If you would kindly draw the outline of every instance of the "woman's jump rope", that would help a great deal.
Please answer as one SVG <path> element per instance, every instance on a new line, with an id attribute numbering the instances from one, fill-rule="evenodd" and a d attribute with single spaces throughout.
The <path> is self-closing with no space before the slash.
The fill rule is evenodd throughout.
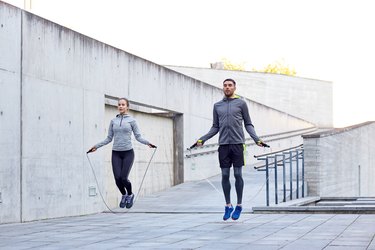
<path id="1" fill-rule="evenodd" d="M 86 152 L 86 156 L 88 160 L 90 166 L 98 188 L 99 193 L 103 202 L 109 211 L 114 214 L 122 213 L 126 213 L 130 211 L 129 209 L 127 212 L 116 212 L 109 208 L 109 207 L 104 198 L 100 189 L 99 185 L 95 172 L 88 154 L 93 152 L 91 148 L 90 150 Z M 142 188 L 143 183 L 148 170 L 151 162 L 154 156 L 157 149 L 157 146 L 150 144 L 150 147 L 155 149 L 154 150 L 153 153 L 149 161 L 144 174 L 138 190 L 138 193 L 134 198 L 133 206 L 136 203 L 137 199 Z"/>

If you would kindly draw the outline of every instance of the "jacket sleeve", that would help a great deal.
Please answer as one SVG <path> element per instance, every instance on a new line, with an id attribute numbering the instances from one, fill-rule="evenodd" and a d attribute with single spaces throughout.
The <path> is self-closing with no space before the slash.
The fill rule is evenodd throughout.
<path id="1" fill-rule="evenodd" d="M 95 145 L 94 147 L 97 149 L 105 145 L 106 145 L 112 141 L 113 137 L 113 121 L 111 120 L 108 131 L 108 135 L 106 139 L 103 141 Z"/>
<path id="2" fill-rule="evenodd" d="M 137 124 L 135 120 L 134 120 L 129 124 L 131 124 L 132 130 L 137 141 L 141 143 L 146 145 L 151 144 L 148 141 L 143 138 L 142 137 L 139 129 Z"/>
<path id="3" fill-rule="evenodd" d="M 216 106 L 214 106 L 213 113 L 213 124 L 211 128 L 208 133 L 200 138 L 198 139 L 201 140 L 204 142 L 208 140 L 214 136 L 219 132 L 219 122 L 218 115 L 216 110 Z"/>
<path id="4" fill-rule="evenodd" d="M 243 102 L 242 107 L 242 112 L 244 123 L 245 128 L 248 133 L 250 136 L 254 141 L 256 143 L 260 140 L 255 131 L 253 124 L 252 124 L 248 109 L 246 102 Z"/>

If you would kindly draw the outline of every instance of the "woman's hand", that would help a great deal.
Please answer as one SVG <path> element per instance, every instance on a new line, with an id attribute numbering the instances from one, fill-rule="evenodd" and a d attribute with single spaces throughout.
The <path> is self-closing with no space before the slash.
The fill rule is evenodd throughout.
<path id="1" fill-rule="evenodd" d="M 150 143 L 150 144 L 147 145 L 151 148 L 156 148 L 158 147 L 154 145 Z"/>
<path id="2" fill-rule="evenodd" d="M 98 149 L 96 147 L 93 147 L 89 149 L 90 150 L 86 152 L 88 153 L 94 152 Z"/>

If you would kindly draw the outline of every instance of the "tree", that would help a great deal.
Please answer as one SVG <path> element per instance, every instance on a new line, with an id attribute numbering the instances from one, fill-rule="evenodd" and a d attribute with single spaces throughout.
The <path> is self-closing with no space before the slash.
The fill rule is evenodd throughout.
<path id="1" fill-rule="evenodd" d="M 245 70 L 245 66 L 243 65 L 246 63 L 241 63 L 239 64 L 233 63 L 229 60 L 225 58 L 222 59 L 223 65 L 223 69 L 228 70 L 243 71 Z"/>
<path id="2" fill-rule="evenodd" d="M 296 75 L 296 72 L 294 68 L 287 65 L 286 64 L 284 60 L 279 60 L 267 65 L 264 69 L 260 70 L 253 68 L 253 71 L 258 72 L 270 73 L 277 74 L 281 74 L 285 75 L 294 76 Z"/>

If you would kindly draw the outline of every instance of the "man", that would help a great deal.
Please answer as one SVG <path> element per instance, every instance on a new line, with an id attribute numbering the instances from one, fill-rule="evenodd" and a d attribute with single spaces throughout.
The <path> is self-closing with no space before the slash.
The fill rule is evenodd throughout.
<path id="1" fill-rule="evenodd" d="M 196 146 L 202 146 L 207 140 L 211 138 L 219 132 L 219 147 L 218 151 L 219 155 L 219 161 L 222 174 L 222 186 L 226 202 L 225 211 L 223 218 L 223 220 L 228 220 L 231 216 L 233 220 L 237 220 L 240 216 L 242 209 L 242 197 L 244 184 L 242 176 L 242 168 L 244 165 L 244 157 L 245 139 L 243 129 L 243 122 L 246 130 L 258 146 L 269 146 L 261 141 L 258 136 L 257 136 L 250 118 L 247 105 L 245 101 L 241 99 L 234 93 L 236 89 L 236 82 L 232 79 L 226 79 L 223 83 L 223 90 L 225 97 L 220 101 L 214 104 L 213 113 L 213 124 L 209 132 L 203 136 L 196 142 Z M 230 192 L 231 186 L 229 178 L 230 176 L 230 169 L 232 165 L 234 169 L 235 185 L 237 196 L 237 204 L 235 209 L 233 208 L 230 197 Z"/>

